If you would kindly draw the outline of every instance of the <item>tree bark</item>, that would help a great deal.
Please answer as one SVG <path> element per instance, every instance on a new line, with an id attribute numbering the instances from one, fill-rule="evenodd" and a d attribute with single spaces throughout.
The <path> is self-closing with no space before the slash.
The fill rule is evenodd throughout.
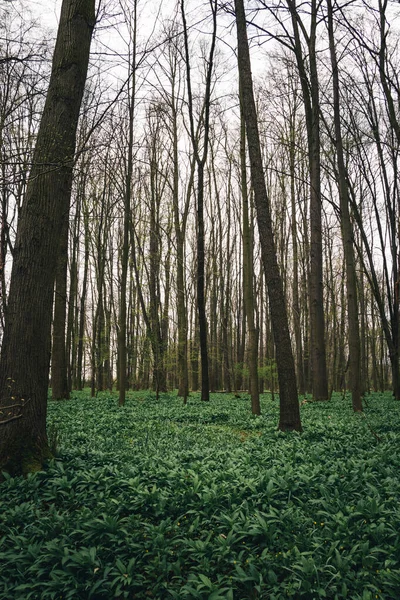
<path id="1" fill-rule="evenodd" d="M 344 155 L 341 126 L 340 107 L 340 96 L 338 68 L 333 27 L 333 15 L 332 0 L 327 0 L 328 16 L 328 30 L 332 72 L 335 143 L 337 159 L 337 172 L 340 206 L 340 219 L 346 270 L 346 286 L 348 321 L 349 353 L 350 382 L 353 410 L 357 412 L 362 411 L 361 385 L 361 351 L 357 289 L 357 280 L 355 264 L 354 241 L 354 236 L 349 207 L 349 194 L 347 182 L 348 178 L 344 159 Z"/>
<path id="2" fill-rule="evenodd" d="M 210 5 L 212 12 L 212 36 L 207 65 L 205 91 L 202 112 L 199 124 L 203 125 L 204 131 L 202 152 L 200 157 L 199 146 L 199 137 L 194 126 L 194 115 L 189 56 L 188 31 L 185 13 L 184 0 L 181 0 L 181 11 L 183 23 L 185 52 L 187 76 L 187 87 L 190 127 L 190 135 L 197 168 L 197 203 L 196 212 L 197 216 L 196 229 L 197 259 L 197 300 L 199 335 L 201 368 L 201 399 L 209 402 L 209 373 L 207 339 L 207 323 L 205 289 L 205 236 L 204 213 L 204 172 L 208 154 L 210 121 L 211 89 L 216 41 L 217 23 L 217 0 L 210 0 Z"/>
<path id="3" fill-rule="evenodd" d="M 49 87 L 37 139 L 30 176 L 18 226 L 6 319 L 0 362 L 0 468 L 13 473 L 24 473 L 39 469 L 50 454 L 46 432 L 47 392 L 48 387 L 53 293 L 60 237 L 63 223 L 69 210 L 77 125 L 88 65 L 91 37 L 95 21 L 94 0 L 64 0 L 62 7 Z"/>
<path id="4" fill-rule="evenodd" d="M 240 113 L 241 117 L 240 126 L 240 159 L 241 185 L 243 229 L 243 280 L 244 304 L 248 329 L 248 351 L 249 383 L 252 413 L 257 415 L 261 414 L 259 391 L 258 370 L 258 353 L 259 333 L 255 321 L 254 278 L 252 237 L 251 232 L 249 216 L 249 205 L 247 183 L 246 150 L 246 128 L 245 123 L 243 93 L 239 86 L 240 108 Z"/>
<path id="5" fill-rule="evenodd" d="M 238 52 L 239 75 L 243 97 L 243 105 L 250 162 L 251 177 L 254 193 L 260 239 L 263 264 L 267 285 L 274 339 L 275 343 L 280 395 L 280 411 L 279 430 L 296 430 L 301 431 L 301 425 L 294 360 L 291 345 L 285 300 L 283 292 L 282 282 L 277 261 L 271 218 L 270 205 L 265 183 L 253 87 L 249 49 L 247 37 L 245 14 L 243 0 L 235 0 Z"/>
<path id="6" fill-rule="evenodd" d="M 87 209 L 83 204 L 84 234 L 84 258 L 83 277 L 80 301 L 79 304 L 79 314 L 78 337 L 77 351 L 76 384 L 78 390 L 82 390 L 85 382 L 85 374 L 83 369 L 85 324 L 86 310 L 86 302 L 88 282 L 89 258 L 89 236 L 88 213 Z"/>
<path id="7" fill-rule="evenodd" d="M 296 108 L 294 105 L 293 112 L 290 116 L 289 133 L 289 161 L 290 183 L 291 215 L 291 235 L 293 250 L 293 272 L 292 295 L 293 323 L 296 346 L 296 355 L 297 377 L 298 388 L 300 395 L 305 395 L 305 383 L 303 355 L 304 357 L 301 329 L 301 317 L 299 295 L 299 262 L 298 237 L 296 211 L 296 191 L 295 187 L 296 171 Z"/>
<path id="8" fill-rule="evenodd" d="M 309 64 L 309 75 L 306 68 L 299 31 L 300 16 L 296 4 L 296 0 L 286 0 L 291 15 L 294 34 L 294 51 L 298 67 L 303 95 L 307 127 L 310 191 L 310 268 L 309 291 L 310 315 L 310 350 L 312 385 L 312 391 L 315 400 L 328 400 L 328 383 L 326 362 L 324 309 L 323 294 L 322 239 L 321 164 L 320 141 L 320 114 L 319 87 L 316 54 L 317 0 L 311 0 L 310 29 L 310 34 L 305 36 L 308 50 Z M 304 27 L 301 28 L 305 35 Z"/>
<path id="9" fill-rule="evenodd" d="M 68 249 L 68 240 L 69 226 L 68 219 L 65 215 L 59 242 L 58 257 L 56 272 L 54 299 L 54 311 L 51 362 L 51 376 L 52 398 L 54 400 L 69 399 L 69 394 L 67 374 L 66 345 L 66 336 L 67 294 Z"/>
<path id="10" fill-rule="evenodd" d="M 132 45 L 132 56 L 129 50 L 128 93 L 128 141 L 124 193 L 123 230 L 122 237 L 121 260 L 120 301 L 119 311 L 118 344 L 118 382 L 119 398 L 118 402 L 119 406 L 125 405 L 127 382 L 127 282 L 129 256 L 129 225 L 131 217 L 131 191 L 133 167 L 134 116 L 136 96 L 136 46 L 137 24 L 137 0 L 133 1 L 133 25 L 130 21 L 129 24 Z"/>

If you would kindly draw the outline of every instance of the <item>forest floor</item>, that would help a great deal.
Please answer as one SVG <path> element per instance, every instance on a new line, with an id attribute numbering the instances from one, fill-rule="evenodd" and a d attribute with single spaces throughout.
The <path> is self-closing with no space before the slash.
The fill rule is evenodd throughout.
<path id="1" fill-rule="evenodd" d="M 400 599 L 400 405 L 388 394 L 369 394 L 364 415 L 352 413 L 350 399 L 336 395 L 327 403 L 305 403 L 301 409 L 304 433 L 278 433 L 278 402 L 265 393 L 262 398 L 262 417 L 252 416 L 248 395 L 236 399 L 233 394 L 216 394 L 205 404 L 193 393 L 186 406 L 173 394 L 156 397 L 148 392 L 129 393 L 125 407 L 117 407 L 117 394 L 104 393 L 91 400 L 87 392 L 79 392 L 70 401 L 49 403 L 49 431 L 53 443 L 58 445 L 57 458 L 43 471 L 25 478 L 8 478 L 0 487 L 0 600 L 95 599 L 256 599 Z"/>

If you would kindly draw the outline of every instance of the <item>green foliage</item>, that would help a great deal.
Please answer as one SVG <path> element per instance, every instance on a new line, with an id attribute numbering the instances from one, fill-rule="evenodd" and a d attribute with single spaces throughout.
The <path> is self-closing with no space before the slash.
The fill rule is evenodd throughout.
<path id="1" fill-rule="evenodd" d="M 58 457 L 43 471 L 24 479 L 7 476 L 0 487 L 0 600 L 94 599 L 129 598 L 233 600 L 262 599 L 395 599 L 400 597 L 400 408 L 389 395 L 370 396 L 365 417 L 353 414 L 349 400 L 305 404 L 302 408 L 304 434 L 277 432 L 277 405 L 266 396 L 262 398 L 263 417 L 252 416 L 249 403 L 226 394 L 214 395 L 210 403 L 204 403 L 194 394 L 186 406 L 172 394 L 164 394 L 157 403 L 154 393 L 131 393 L 125 406 L 118 408 L 116 395 L 104 393 L 94 400 L 80 392 L 70 401 L 49 403 L 49 425 L 56 433 Z M 372 435 L 368 424 L 379 435 L 380 442 Z"/>
<path id="2" fill-rule="evenodd" d="M 269 359 L 267 364 L 258 368 L 259 377 L 265 379 L 267 385 L 273 384 L 274 389 L 277 389 L 278 385 L 277 369 L 275 360 Z"/>

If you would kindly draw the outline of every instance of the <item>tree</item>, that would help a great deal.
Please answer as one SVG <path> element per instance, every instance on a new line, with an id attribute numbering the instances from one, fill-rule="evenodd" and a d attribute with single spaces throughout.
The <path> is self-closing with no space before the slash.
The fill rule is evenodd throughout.
<path id="1" fill-rule="evenodd" d="M 95 22 L 95 0 L 63 0 L 49 86 L 36 144 L 26 195 L 19 219 L 0 363 L 0 468 L 13 473 L 24 473 L 41 468 L 44 460 L 50 456 L 46 430 L 47 390 L 48 386 L 53 292 L 58 256 L 59 241 L 64 220 L 69 209 L 77 126 L 88 66 L 91 38 Z"/>
<path id="2" fill-rule="evenodd" d="M 346 272 L 346 285 L 348 320 L 350 382 L 354 411 L 362 411 L 361 390 L 361 349 L 357 289 L 357 282 L 354 246 L 354 236 L 350 213 L 350 199 L 347 170 L 345 165 L 340 108 L 340 95 L 339 78 L 334 31 L 333 11 L 332 0 L 327 0 L 327 18 L 332 74 L 333 96 L 333 108 L 337 172 L 337 180 L 339 192 L 340 208 L 340 217 Z"/>
<path id="3" fill-rule="evenodd" d="M 184 169 L 179 152 L 179 144 L 181 140 L 179 125 L 184 103 L 184 83 L 182 79 L 182 38 L 178 34 L 177 25 L 175 21 L 165 32 L 168 39 L 167 44 L 163 46 L 158 65 L 160 73 L 157 77 L 158 91 L 164 105 L 164 119 L 169 141 L 169 162 L 171 166 L 170 174 L 167 181 L 172 197 L 172 209 L 175 234 L 176 256 L 176 276 L 177 345 L 178 395 L 182 397 L 185 405 L 189 394 L 188 352 L 188 326 L 186 292 L 185 275 L 185 240 L 195 168 L 195 162 L 193 158 L 187 168 L 188 180 L 186 190 L 181 191 L 180 180 L 181 173 Z M 166 79 L 166 84 L 162 81 L 161 74 Z"/>
<path id="4" fill-rule="evenodd" d="M 248 330 L 248 350 L 249 384 L 251 398 L 252 414 L 261 415 L 259 392 L 258 371 L 258 356 L 259 334 L 255 321 L 254 277 L 253 254 L 253 232 L 251 228 L 249 213 L 249 196 L 247 186 L 246 145 L 246 128 L 244 114 L 245 110 L 242 91 L 239 86 L 240 114 L 240 155 L 241 187 L 243 222 L 242 226 L 243 246 L 243 279 L 244 305 Z"/>
<path id="5" fill-rule="evenodd" d="M 212 34 L 209 55 L 207 60 L 206 79 L 204 98 L 198 125 L 203 127 L 203 146 L 201 151 L 199 145 L 199 131 L 195 131 L 191 73 L 189 51 L 188 30 L 186 20 L 184 4 L 184 0 L 181 0 L 181 9 L 184 33 L 185 56 L 186 60 L 190 132 L 190 136 L 197 169 L 197 227 L 196 231 L 197 251 L 197 302 L 200 346 L 201 368 L 201 396 L 203 401 L 209 401 L 209 374 L 207 340 L 207 325 L 205 291 L 205 237 L 204 214 L 204 174 L 209 148 L 210 112 L 212 85 L 217 28 L 217 4 L 216 0 L 209 0 L 212 13 Z"/>
<path id="6" fill-rule="evenodd" d="M 310 277 L 309 288 L 310 300 L 311 354 L 312 389 L 315 400 L 328 400 L 328 386 L 326 362 L 324 305 L 323 304 L 323 271 L 322 244 L 321 157 L 319 84 L 316 57 L 316 32 L 318 20 L 317 15 L 319 3 L 315 0 L 311 0 L 310 15 L 310 30 L 308 34 L 300 15 L 299 10 L 296 6 L 296 0 L 286 0 L 291 17 L 294 35 L 293 49 L 297 62 L 302 90 L 307 128 L 309 168 L 310 188 Z M 307 58 L 302 48 L 300 31 L 303 36 L 307 45 L 309 74 L 307 70 Z"/>
<path id="7" fill-rule="evenodd" d="M 134 116 L 136 97 L 136 67 L 137 9 L 137 0 L 133 1 L 133 15 L 123 7 L 126 22 L 129 28 L 130 35 L 128 45 L 128 79 L 127 83 L 128 105 L 128 127 L 127 152 L 125 174 L 125 184 L 123 194 L 124 199 L 123 228 L 121 255 L 120 300 L 119 311 L 118 348 L 118 374 L 119 406 L 125 405 L 127 381 L 127 297 L 126 299 L 129 255 L 129 228 L 131 216 L 131 192 L 133 169 Z"/>
<path id="8" fill-rule="evenodd" d="M 398 119 L 393 111 L 393 102 L 398 103 L 399 91 L 397 80 L 398 67 L 394 61 L 394 54 L 386 12 L 389 6 L 387 2 L 378 2 L 378 10 L 369 11 L 367 25 L 377 36 L 370 39 L 363 35 L 363 28 L 355 27 L 350 16 L 340 9 L 340 19 L 350 34 L 352 68 L 348 70 L 341 86 L 347 90 L 346 107 L 352 140 L 351 159 L 353 166 L 349 189 L 353 214 L 359 231 L 360 239 L 356 241 L 357 251 L 367 279 L 373 292 L 388 350 L 391 364 L 393 395 L 400 400 L 399 344 L 399 269 L 398 262 L 399 208 L 398 157 L 400 142 Z M 377 261 L 378 248 L 381 256 Z M 396 36 L 393 44 L 398 44 Z"/>
<path id="9" fill-rule="evenodd" d="M 32 141 L 37 133 L 38 121 L 38 113 L 43 109 L 43 98 L 48 71 L 48 47 L 46 39 L 38 44 L 36 38 L 41 37 L 41 33 L 31 19 L 28 9 L 23 11 L 23 16 L 15 8 L 13 3 L 1 3 L 0 10 L 0 327 L 4 328 L 4 316 L 6 309 L 8 288 L 7 265 L 13 251 L 14 235 L 18 214 L 26 188 L 26 174 L 29 170 L 32 158 L 33 148 Z"/>
<path id="10" fill-rule="evenodd" d="M 238 53 L 238 64 L 242 98 L 242 103 L 245 122 L 250 164 L 251 178 L 254 194 L 264 271 L 267 286 L 272 325 L 275 344 L 280 396 L 280 412 L 279 429 L 301 431 L 301 425 L 294 360 L 291 345 L 285 300 L 283 290 L 282 282 L 277 261 L 271 218 L 271 211 L 265 183 L 252 79 L 250 56 L 246 28 L 246 21 L 243 0 L 235 0 Z"/>
<path id="11" fill-rule="evenodd" d="M 68 246 L 69 224 L 67 216 L 65 214 L 59 242 L 58 258 L 55 281 L 54 302 L 54 310 L 52 344 L 51 361 L 51 376 L 52 398 L 54 400 L 69 399 L 69 394 L 67 372 L 66 333 L 65 329 L 67 313 L 67 282 L 68 260 Z"/>

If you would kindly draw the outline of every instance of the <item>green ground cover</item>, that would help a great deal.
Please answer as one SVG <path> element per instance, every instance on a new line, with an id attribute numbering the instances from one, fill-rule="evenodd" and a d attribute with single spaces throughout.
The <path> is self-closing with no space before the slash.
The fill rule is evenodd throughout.
<path id="1" fill-rule="evenodd" d="M 213 395 L 209 404 L 192 395 L 186 407 L 173 395 L 163 395 L 158 402 L 151 393 L 130 394 L 126 406 L 118 409 L 116 395 L 105 394 L 93 400 L 82 392 L 69 402 L 49 403 L 50 433 L 59 435 L 59 454 L 45 471 L 26 478 L 8 478 L 0 487 L 0 600 L 92 599 L 254 599 L 400 599 L 400 407 L 389 394 L 368 396 L 365 416 L 352 414 L 350 401 L 335 397 L 328 403 L 307 403 L 301 408 L 304 434 L 277 432 L 278 406 L 267 394 L 262 397 L 262 417 L 251 416 L 248 398 L 237 399 L 227 394 Z"/>

